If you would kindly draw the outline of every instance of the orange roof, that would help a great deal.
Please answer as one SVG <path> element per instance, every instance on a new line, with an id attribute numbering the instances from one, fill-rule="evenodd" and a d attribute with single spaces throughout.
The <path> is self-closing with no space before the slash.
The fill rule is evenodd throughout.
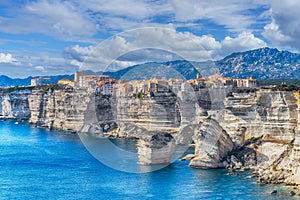
<path id="1" fill-rule="evenodd" d="M 222 78 L 222 80 L 234 80 L 231 78 Z"/>

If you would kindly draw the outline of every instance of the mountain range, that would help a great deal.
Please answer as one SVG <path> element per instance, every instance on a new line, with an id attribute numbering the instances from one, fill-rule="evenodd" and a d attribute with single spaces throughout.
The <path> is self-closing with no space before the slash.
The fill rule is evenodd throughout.
<path id="1" fill-rule="evenodd" d="M 202 76 L 209 76 L 217 73 L 222 75 L 223 77 L 238 78 L 243 78 L 254 77 L 259 80 L 280 79 L 300 79 L 300 54 L 294 53 L 287 51 L 279 51 L 278 49 L 265 47 L 267 48 L 263 48 L 242 52 L 234 53 L 220 60 L 216 61 L 198 62 L 182 60 L 163 62 L 155 62 L 140 64 L 115 72 L 105 72 L 103 73 L 118 79 L 125 76 L 135 77 L 132 79 L 145 79 L 153 77 L 151 76 L 168 78 L 177 77 L 182 77 L 186 79 L 190 79 L 195 78 L 198 72 L 202 74 Z"/>
<path id="2" fill-rule="evenodd" d="M 121 79 L 148 79 L 153 77 L 162 78 L 182 78 L 188 80 L 196 77 L 196 74 L 200 72 L 204 76 L 206 76 L 218 73 L 225 77 L 240 78 L 254 77 L 259 80 L 276 79 L 300 79 L 300 54 L 294 53 L 287 51 L 280 51 L 275 48 L 269 48 L 267 47 L 258 49 L 234 53 L 218 61 L 196 62 L 192 61 L 180 60 L 164 62 L 152 62 L 136 65 L 114 72 L 99 72 L 85 71 L 86 74 L 106 74 L 113 78 Z M 0 77 L 0 86 L 29 85 L 30 81 L 33 77 L 29 77 L 22 79 L 17 78 L 15 79 L 2 75 Z M 58 76 L 48 76 L 53 84 L 62 78 L 73 79 L 74 75 L 60 75 Z"/>
<path id="3" fill-rule="evenodd" d="M 31 84 L 31 80 L 32 78 L 36 78 L 39 76 L 30 76 L 26 78 L 11 78 L 5 75 L 0 75 L 0 87 L 20 86 L 27 86 Z M 74 77 L 74 75 L 58 75 L 56 76 L 44 76 L 42 77 L 49 78 L 50 78 L 50 83 L 56 83 L 61 79 L 73 79 Z"/>

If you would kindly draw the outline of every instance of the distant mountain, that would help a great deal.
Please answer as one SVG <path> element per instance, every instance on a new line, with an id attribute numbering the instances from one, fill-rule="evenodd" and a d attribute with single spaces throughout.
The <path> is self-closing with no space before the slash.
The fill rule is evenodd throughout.
<path id="1" fill-rule="evenodd" d="M 200 63 L 185 61 L 187 60 L 175 60 L 177 61 L 161 62 L 151 62 L 137 65 L 133 66 L 120 70 L 116 72 L 104 72 L 103 74 L 109 75 L 109 76 L 117 79 L 121 79 L 134 80 L 132 79 L 140 80 L 154 78 L 154 77 L 159 78 L 181 78 L 186 80 L 195 78 L 197 73 L 200 73 L 197 69 Z M 209 74 L 209 72 L 205 72 L 204 67 L 201 73 L 205 74 Z M 208 69 L 211 70 L 211 68 Z"/>
<path id="2" fill-rule="evenodd" d="M 22 79 L 18 78 L 14 79 L 4 75 L 0 75 L 0 86 L 4 87 L 11 86 L 21 85 L 20 86 L 30 85 L 30 81 L 32 77 L 30 77 Z"/>
<path id="3" fill-rule="evenodd" d="M 117 79 L 148 79 L 153 77 L 162 78 L 172 78 L 174 77 L 186 79 L 186 80 L 194 78 L 199 71 L 204 76 L 206 76 L 218 73 L 225 77 L 240 78 L 254 77 L 260 80 L 275 79 L 300 79 L 300 54 L 293 53 L 272 48 L 261 48 L 259 49 L 242 52 L 234 53 L 221 60 L 215 62 L 211 61 L 203 62 L 198 62 L 182 60 L 163 62 L 151 62 L 133 66 L 114 72 L 102 72 L 84 71 L 85 74 L 105 74 Z M 34 77 L 30 77 L 22 79 L 14 79 L 0 74 L 0 86 L 13 86 L 17 85 L 21 86 L 26 85 L 30 85 L 30 80 Z M 73 79 L 74 75 L 60 75 L 58 76 L 49 76 L 51 83 L 55 83 L 62 78 Z"/>
<path id="4" fill-rule="evenodd" d="M 300 54 L 293 53 L 286 51 L 279 51 L 278 49 L 266 48 L 259 49 L 243 52 L 239 53 L 234 53 L 228 56 L 223 59 L 216 62 L 221 74 L 226 77 L 241 78 L 245 78 L 251 76 L 255 77 L 255 78 L 264 80 L 267 79 L 300 79 Z"/>
<path id="5" fill-rule="evenodd" d="M 164 62 L 160 63 L 156 62 L 142 64 L 134 66 L 114 72 L 107 72 L 103 73 L 118 79 L 130 76 L 134 79 L 145 79 L 153 77 L 164 77 L 168 78 L 173 77 L 182 77 L 186 79 L 195 78 L 197 73 L 199 72 L 204 76 L 212 75 L 218 73 L 225 77 L 238 78 L 246 78 L 251 76 L 260 80 L 275 79 L 300 79 L 300 54 L 293 53 L 286 51 L 279 51 L 278 49 L 266 48 L 259 49 L 244 52 L 234 53 L 221 60 L 215 62 L 211 61 L 203 62 L 191 62 L 183 60 Z"/>
<path id="6" fill-rule="evenodd" d="M 26 86 L 30 85 L 31 81 L 31 79 L 37 77 L 37 76 L 34 77 L 30 76 L 26 78 L 11 78 L 7 76 L 3 75 L 0 75 L 0 87 L 18 86 Z M 73 79 L 74 77 L 74 75 L 59 75 L 55 76 L 44 76 L 42 77 L 50 78 L 50 83 L 56 83 L 61 79 Z"/>

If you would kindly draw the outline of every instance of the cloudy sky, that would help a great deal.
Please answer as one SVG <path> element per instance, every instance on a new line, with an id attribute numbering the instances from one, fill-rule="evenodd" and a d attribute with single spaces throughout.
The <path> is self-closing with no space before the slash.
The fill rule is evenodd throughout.
<path id="1" fill-rule="evenodd" d="M 212 60 L 220 59 L 233 52 L 248 50 L 267 46 L 294 52 L 300 52 L 300 13 L 300 0 L 175 0 L 91 0 L 87 1 L 69 0 L 0 0 L 0 73 L 14 77 L 25 77 L 29 75 L 71 74 L 76 70 L 92 69 L 96 71 L 105 70 L 114 70 L 138 63 L 149 61 L 163 61 L 181 58 L 197 61 Z"/>

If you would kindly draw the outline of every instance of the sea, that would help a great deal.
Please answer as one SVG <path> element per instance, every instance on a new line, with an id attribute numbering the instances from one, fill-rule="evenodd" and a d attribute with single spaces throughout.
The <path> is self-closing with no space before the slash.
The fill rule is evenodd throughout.
<path id="1" fill-rule="evenodd" d="M 24 123 L 18 123 L 10 120 L 2 121 L 0 123 L 0 200 L 13 199 L 90 199 L 178 199 L 182 200 L 187 199 L 264 199 L 297 199 L 297 197 L 291 197 L 287 195 L 287 188 L 280 185 L 270 185 L 256 184 L 256 180 L 249 178 L 250 172 L 238 173 L 234 175 L 228 175 L 227 171 L 222 169 L 210 170 L 193 169 L 188 166 L 188 161 L 183 161 L 177 160 L 168 166 L 158 170 L 146 173 L 131 173 L 117 170 L 107 166 L 91 155 L 89 151 L 82 142 L 78 135 L 65 132 L 47 130 Z M 127 141 L 117 140 L 123 148 L 135 149 L 134 144 Z M 278 190 L 277 194 L 269 194 L 274 190 Z"/>

